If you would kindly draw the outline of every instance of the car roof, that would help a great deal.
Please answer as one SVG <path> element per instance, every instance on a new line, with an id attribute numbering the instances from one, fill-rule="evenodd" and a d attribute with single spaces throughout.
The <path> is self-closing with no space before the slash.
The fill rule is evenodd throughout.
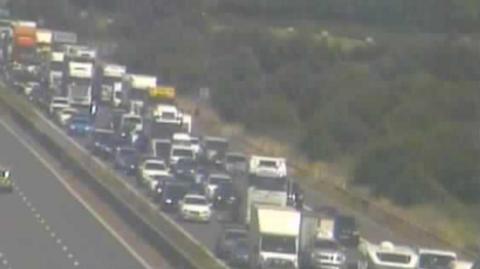
<path id="1" fill-rule="evenodd" d="M 209 175 L 209 178 L 212 177 L 220 178 L 231 179 L 231 176 L 225 173 L 213 173 Z"/>
<path id="2" fill-rule="evenodd" d="M 419 248 L 418 251 L 419 255 L 426 254 L 440 255 L 444 256 L 448 256 L 457 257 L 457 255 L 455 252 L 446 250 L 435 249 L 423 248 Z"/>
<path id="3" fill-rule="evenodd" d="M 172 145 L 171 149 L 173 150 L 176 149 L 183 149 L 192 150 L 193 152 L 193 148 L 191 146 L 179 145 Z"/>
<path id="4" fill-rule="evenodd" d="M 227 138 L 218 136 L 205 136 L 204 139 L 206 142 L 207 140 L 210 141 L 226 142 L 229 140 Z"/>
<path id="5" fill-rule="evenodd" d="M 194 194 L 190 193 L 191 194 L 186 194 L 184 198 L 195 198 L 208 200 L 207 199 L 204 195 L 197 194 Z"/>
<path id="6" fill-rule="evenodd" d="M 148 159 L 144 160 L 144 163 L 151 163 L 164 164 L 164 165 L 166 164 L 165 161 L 157 158 L 146 158 Z"/>

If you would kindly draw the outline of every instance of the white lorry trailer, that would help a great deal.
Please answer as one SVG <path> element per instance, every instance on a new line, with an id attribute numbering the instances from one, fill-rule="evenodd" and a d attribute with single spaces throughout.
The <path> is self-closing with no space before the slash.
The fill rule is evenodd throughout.
<path id="1" fill-rule="evenodd" d="M 122 81 L 125 74 L 127 70 L 126 66 L 114 64 L 106 63 L 100 67 L 100 72 L 99 77 L 100 81 L 99 90 L 100 99 L 103 103 L 108 104 L 114 107 L 119 107 L 122 102 L 123 96 L 123 85 Z"/>
<path id="2" fill-rule="evenodd" d="M 283 158 L 277 158 L 253 155 L 250 160 L 249 180 L 245 195 L 246 197 L 242 199 L 245 205 L 242 207 L 244 211 L 245 223 L 248 225 L 250 221 L 251 210 L 254 205 L 259 204 L 263 204 L 281 206 L 287 206 L 288 198 L 288 183 L 286 167 L 286 160 Z"/>
<path id="3" fill-rule="evenodd" d="M 149 89 L 156 87 L 157 83 L 157 78 L 154 76 L 135 74 L 127 74 L 124 78 L 124 87 L 125 93 L 122 103 L 123 106 L 129 107 L 132 113 L 135 113 L 144 111 L 146 107 L 146 100 L 148 100 Z"/>
<path id="4" fill-rule="evenodd" d="M 295 269 L 299 268 L 298 258 L 299 250 L 301 216 L 300 212 L 288 207 L 271 206 L 263 205 L 256 205 L 253 210 L 251 225 L 249 227 L 250 261 L 251 268 L 266 269 L 280 268 L 291 269 Z"/>

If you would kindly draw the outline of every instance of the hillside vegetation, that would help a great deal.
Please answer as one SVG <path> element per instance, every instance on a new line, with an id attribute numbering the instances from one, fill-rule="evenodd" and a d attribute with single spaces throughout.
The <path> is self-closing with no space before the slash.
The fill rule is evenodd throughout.
<path id="1" fill-rule="evenodd" d="M 212 88 L 212 103 L 225 120 L 242 123 L 252 131 L 281 137 L 296 146 L 312 159 L 334 162 L 347 156 L 355 161 L 352 167 L 353 183 L 368 187 L 373 195 L 387 198 L 398 204 L 409 205 L 440 201 L 452 196 L 465 203 L 476 204 L 480 202 L 480 146 L 479 142 L 480 92 L 478 80 L 480 76 L 480 50 L 475 40 L 466 35 L 480 26 L 480 2 L 469 0 L 403 0 L 395 1 L 373 0 L 303 0 L 293 1 L 263 0 L 223 1 L 151 0 L 70 1 L 77 5 L 73 8 L 67 0 L 11 0 L 12 11 L 30 18 L 42 18 L 53 25 L 71 26 L 85 34 L 103 34 L 118 40 L 117 58 L 137 71 L 158 75 L 166 83 L 176 84 L 184 93 L 196 91 L 201 86 Z M 320 22 L 327 20 L 341 26 L 345 22 L 399 32 L 400 42 L 381 42 L 362 33 L 352 36 L 337 37 L 323 30 Z M 78 14 L 80 8 L 92 13 L 99 12 L 111 18 L 108 24 L 96 20 L 96 27 L 91 26 L 92 22 Z M 409 34 L 423 31 L 441 33 L 440 38 L 428 39 L 424 42 L 408 42 Z M 299 16 L 310 21 L 309 26 L 295 25 Z"/>

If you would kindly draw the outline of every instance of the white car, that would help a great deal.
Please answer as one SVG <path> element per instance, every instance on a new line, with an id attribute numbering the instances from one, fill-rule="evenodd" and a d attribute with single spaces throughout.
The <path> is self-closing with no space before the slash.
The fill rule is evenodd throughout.
<path id="1" fill-rule="evenodd" d="M 149 187 L 156 187 L 155 183 L 154 185 L 150 184 L 154 181 L 155 176 L 169 176 L 170 174 L 169 168 L 167 166 L 163 160 L 153 159 L 147 159 L 140 165 L 139 170 L 139 175 L 141 183 L 145 184 Z"/>
<path id="2" fill-rule="evenodd" d="M 208 198 L 209 199 L 213 199 L 216 190 L 221 183 L 226 182 L 232 182 L 232 178 L 227 174 L 221 173 L 214 173 L 209 175 L 206 182 L 205 183 L 205 193 Z"/>
<path id="3" fill-rule="evenodd" d="M 67 108 L 61 108 L 55 111 L 55 118 L 57 122 L 58 122 L 60 126 L 65 127 L 68 123 L 69 120 L 77 113 L 78 113 L 78 110 L 70 107 L 65 107 Z"/>
<path id="4" fill-rule="evenodd" d="M 170 165 L 175 165 L 178 161 L 180 159 L 184 158 L 195 159 L 195 153 L 191 146 L 172 145 L 170 152 Z"/>
<path id="5" fill-rule="evenodd" d="M 205 196 L 194 194 L 187 194 L 179 203 L 179 208 L 181 216 L 184 220 L 196 221 L 209 222 L 212 214 L 211 209 L 211 205 Z"/>
<path id="6" fill-rule="evenodd" d="M 53 97 L 49 105 L 49 113 L 50 115 L 54 115 L 54 114 L 57 109 L 61 109 L 65 108 L 70 107 L 69 101 L 67 97 L 56 96 L 54 97 Z"/>

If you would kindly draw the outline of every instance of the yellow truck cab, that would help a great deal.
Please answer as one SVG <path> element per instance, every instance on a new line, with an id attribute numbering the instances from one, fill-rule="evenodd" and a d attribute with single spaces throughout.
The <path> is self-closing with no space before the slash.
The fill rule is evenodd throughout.
<path id="1" fill-rule="evenodd" d="M 157 86 L 149 89 L 149 96 L 150 102 L 157 103 L 172 103 L 175 101 L 176 95 L 176 90 L 174 87 L 170 86 Z"/>

